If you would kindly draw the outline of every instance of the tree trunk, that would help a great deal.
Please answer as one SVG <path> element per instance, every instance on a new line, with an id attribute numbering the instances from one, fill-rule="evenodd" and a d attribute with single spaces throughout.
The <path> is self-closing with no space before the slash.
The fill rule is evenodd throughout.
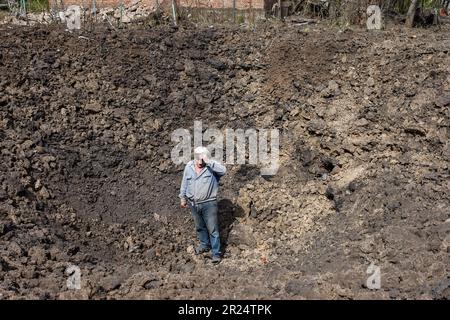
<path id="1" fill-rule="evenodd" d="M 415 15 L 419 0 L 411 0 L 411 3 L 408 10 L 406 18 L 406 26 L 411 28 L 412 27 L 413 27 Z"/>

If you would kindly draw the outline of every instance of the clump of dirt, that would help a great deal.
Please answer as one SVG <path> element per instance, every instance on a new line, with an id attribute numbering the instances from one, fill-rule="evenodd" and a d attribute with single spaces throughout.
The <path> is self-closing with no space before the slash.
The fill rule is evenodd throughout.
<path id="1" fill-rule="evenodd" d="M 88 298 L 387 298 L 449 298 L 450 203 L 449 172 L 450 41 L 445 30 L 338 31 L 318 25 L 312 28 L 289 25 L 264 25 L 252 30 L 227 27 L 202 28 L 158 26 L 144 30 L 110 30 L 99 28 L 90 32 L 68 33 L 54 26 L 27 28 L 2 26 L 0 60 L 0 297 L 8 299 L 25 298 L 55 299 Z M 180 208 L 177 196 L 183 166 L 171 163 L 172 131 L 179 128 L 192 129 L 194 120 L 202 120 L 204 128 L 277 128 L 281 131 L 280 170 L 273 178 L 261 177 L 258 168 L 248 165 L 229 165 L 221 187 L 220 215 L 225 256 L 222 264 L 212 267 L 207 257 L 193 256 L 194 228 L 189 212 Z M 381 290 L 367 289 L 367 268 L 372 262 L 381 269 Z M 81 290 L 70 290 L 66 284 L 66 267 L 76 265 L 81 271 Z"/>

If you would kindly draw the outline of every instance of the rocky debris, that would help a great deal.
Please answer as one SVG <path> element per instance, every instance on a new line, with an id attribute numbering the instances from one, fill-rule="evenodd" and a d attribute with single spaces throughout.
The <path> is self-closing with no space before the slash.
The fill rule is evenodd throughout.
<path id="1" fill-rule="evenodd" d="M 321 91 L 322 95 L 325 98 L 330 98 L 336 96 L 337 96 L 340 94 L 339 85 L 335 80 L 330 80 L 327 87 Z"/>
<path id="2" fill-rule="evenodd" d="M 377 33 L 358 31 L 337 32 L 317 25 L 306 30 L 292 25 L 264 26 L 251 30 L 228 27 L 161 26 L 121 31 L 99 27 L 92 31 L 80 31 L 81 39 L 54 26 L 29 28 L 9 28 L 1 34 L 0 44 L 8 48 L 0 53 L 0 139 L 0 294 L 4 299 L 27 298 L 49 299 L 178 298 L 305 298 L 366 299 L 448 298 L 449 251 L 448 138 L 448 46 L 446 30 L 387 30 Z M 258 166 L 230 165 L 221 185 L 220 218 L 225 257 L 220 265 L 211 268 L 209 255 L 194 256 L 195 232 L 190 212 L 179 208 L 178 191 L 183 166 L 171 163 L 172 131 L 183 127 L 192 130 L 194 120 L 201 118 L 205 127 L 228 128 L 278 128 L 281 134 L 280 169 L 274 177 L 260 177 Z M 381 268 L 382 290 L 367 289 L 367 269 L 371 262 Z M 81 268 L 81 290 L 68 289 L 66 269 L 72 264 Z"/>
<path id="3" fill-rule="evenodd" d="M 448 92 L 444 94 L 439 96 L 436 100 L 435 102 L 436 106 L 440 107 L 444 107 L 450 105 L 450 92 Z"/>
<path id="4" fill-rule="evenodd" d="M 121 7 L 112 8 L 108 7 L 99 9 L 99 16 L 102 20 L 106 20 L 110 17 L 122 22 L 123 23 L 128 23 L 136 21 L 141 19 L 146 18 L 155 13 L 157 7 L 152 3 L 143 3 L 142 0 L 134 0 L 129 3 L 124 5 L 121 9 Z"/>
<path id="5" fill-rule="evenodd" d="M 142 0 L 133 0 L 122 7 L 118 6 L 112 7 L 100 7 L 94 14 L 94 11 L 88 7 L 81 6 L 81 13 L 80 18 L 82 23 L 89 23 L 94 19 L 105 22 L 118 22 L 126 24 L 139 21 L 152 16 L 156 13 L 156 6 L 151 3 L 143 3 Z M 29 12 L 25 15 L 17 16 L 5 16 L 0 22 L 0 24 L 9 24 L 23 26 L 32 26 L 38 24 L 50 24 L 58 22 L 66 24 L 64 12 L 52 12 Z"/>
<path id="6" fill-rule="evenodd" d="M 227 238 L 227 245 L 236 246 L 245 246 L 250 247 L 252 248 L 256 246 L 256 240 L 253 235 L 253 229 L 249 226 L 242 224 L 238 224 L 237 226 L 233 227 Z"/>
<path id="7" fill-rule="evenodd" d="M 32 12 L 28 12 L 25 17 L 24 15 L 19 16 L 7 15 L 0 19 L 0 25 L 5 24 L 9 24 L 21 26 L 27 26 L 39 24 L 48 24 L 53 23 L 57 20 L 55 16 L 48 12 L 42 12 L 36 13 Z"/>

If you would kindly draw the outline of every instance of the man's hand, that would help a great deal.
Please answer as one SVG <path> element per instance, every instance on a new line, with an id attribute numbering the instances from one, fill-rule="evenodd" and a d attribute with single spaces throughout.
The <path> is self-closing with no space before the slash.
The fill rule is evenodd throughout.
<path id="1" fill-rule="evenodd" d="M 202 161 L 202 165 L 204 165 L 204 166 L 208 164 L 209 162 L 209 160 L 207 156 L 206 155 L 202 155 L 200 159 Z"/>
<path id="2" fill-rule="evenodd" d="M 180 201 L 180 205 L 182 208 L 186 208 L 188 207 L 186 199 L 181 199 Z"/>

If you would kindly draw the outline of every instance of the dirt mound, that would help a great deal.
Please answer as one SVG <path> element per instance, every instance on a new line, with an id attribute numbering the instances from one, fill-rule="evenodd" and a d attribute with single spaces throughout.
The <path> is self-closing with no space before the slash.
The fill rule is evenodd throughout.
<path id="1" fill-rule="evenodd" d="M 173 28 L 164 26 L 143 30 L 114 31 L 101 29 L 87 33 L 71 34 L 54 27 L 30 28 L 7 28 L 0 34 L 0 148 L 0 298 L 431 298 L 449 298 L 449 145 L 450 66 L 449 41 L 445 31 L 412 31 L 393 30 L 373 33 L 287 26 L 263 26 L 253 31 L 234 28 Z M 220 209 L 225 258 L 219 266 L 213 268 L 208 260 L 191 254 L 195 236 L 190 213 L 179 208 L 177 195 L 183 167 L 173 165 L 170 159 L 172 130 L 192 127 L 195 119 L 202 120 L 205 127 L 226 128 L 278 128 L 281 132 L 281 169 L 271 180 L 260 177 L 258 168 L 245 165 L 228 167 L 229 172 L 222 182 Z M 366 268 L 373 262 L 381 269 L 381 290 L 366 289 Z M 82 290 L 68 290 L 66 269 L 71 264 L 81 269 Z"/>

